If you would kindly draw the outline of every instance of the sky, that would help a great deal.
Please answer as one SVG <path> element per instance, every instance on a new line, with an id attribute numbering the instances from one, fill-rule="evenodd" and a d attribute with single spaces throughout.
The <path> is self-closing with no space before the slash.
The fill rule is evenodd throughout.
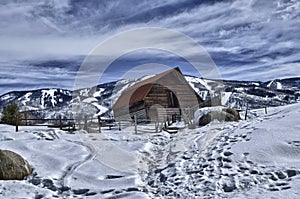
<path id="1" fill-rule="evenodd" d="M 299 47 L 300 17 L 300 0 L 276 0 L 272 1 L 250 0 L 147 0 L 113 0 L 107 1 L 83 0 L 1 0 L 0 6 L 0 94 L 15 90 L 33 89 L 46 87 L 65 88 L 72 89 L 76 76 L 81 64 L 96 47 L 107 39 L 126 31 L 136 28 L 158 27 L 177 31 L 193 39 L 207 51 L 217 67 L 223 79 L 264 81 L 279 78 L 284 78 L 300 76 L 300 51 Z M 144 71 L 161 72 L 157 69 L 153 69 L 149 63 L 174 67 L 179 66 L 186 75 L 194 75 L 193 67 L 183 58 L 168 52 L 155 49 L 153 50 L 142 50 L 125 54 L 113 62 L 105 75 L 107 81 L 115 81 L 134 67 Z M 168 37 L 164 40 L 152 42 L 168 43 Z M 113 48 L 107 52 L 114 52 Z"/>

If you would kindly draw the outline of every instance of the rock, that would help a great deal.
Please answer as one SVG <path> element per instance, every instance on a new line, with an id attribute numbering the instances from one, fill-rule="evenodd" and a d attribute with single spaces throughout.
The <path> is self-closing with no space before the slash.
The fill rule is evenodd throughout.
<path id="1" fill-rule="evenodd" d="M 44 187 L 49 189 L 53 191 L 57 191 L 57 189 L 54 184 L 52 180 L 48 179 L 43 179 L 42 182 Z"/>
<path id="2" fill-rule="evenodd" d="M 8 150 L 0 150 L 0 180 L 23 180 L 24 178 L 32 173 L 32 169 L 27 161 L 21 156 L 20 155 Z"/>
<path id="3" fill-rule="evenodd" d="M 41 178 L 33 178 L 29 180 L 30 184 L 31 182 L 32 184 L 37 186 L 37 185 L 41 184 L 42 181 Z"/>
<path id="4" fill-rule="evenodd" d="M 241 119 L 238 111 L 232 108 L 225 108 L 221 111 L 223 111 L 229 114 L 231 119 L 229 120 L 225 120 L 228 121 L 237 121 Z"/>
<path id="5" fill-rule="evenodd" d="M 239 114 L 235 109 L 229 108 L 224 108 L 221 110 L 214 110 L 202 116 L 199 120 L 199 126 L 203 126 L 208 124 L 209 123 L 214 120 L 223 121 L 237 121 L 240 119 L 241 119 Z"/>

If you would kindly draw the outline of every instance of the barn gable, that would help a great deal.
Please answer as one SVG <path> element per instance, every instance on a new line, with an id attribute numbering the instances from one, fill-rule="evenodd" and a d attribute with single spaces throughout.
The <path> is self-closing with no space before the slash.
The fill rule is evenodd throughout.
<path id="1" fill-rule="evenodd" d="M 186 80 L 183 75 L 179 68 L 174 68 L 139 82 L 128 88 L 123 92 L 112 108 L 116 119 L 120 119 L 126 117 L 131 119 L 133 114 L 137 114 L 140 121 L 141 120 L 149 120 L 154 115 L 162 114 L 166 117 L 170 117 L 175 114 L 180 116 L 181 112 L 181 109 L 196 106 L 203 101 L 200 96 L 196 93 Z M 158 113 L 159 110 L 165 112 L 163 113 Z"/>

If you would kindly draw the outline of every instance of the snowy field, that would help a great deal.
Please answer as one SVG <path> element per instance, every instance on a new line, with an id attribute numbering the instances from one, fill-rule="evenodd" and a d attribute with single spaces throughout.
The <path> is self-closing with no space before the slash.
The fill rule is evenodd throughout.
<path id="1" fill-rule="evenodd" d="M 110 130 L 103 128 L 101 134 L 88 134 L 84 131 L 76 131 L 73 135 L 60 130 L 40 127 L 20 127 L 20 132 L 14 132 L 14 127 L 6 125 L 0 125 L 0 148 L 11 150 L 20 154 L 27 159 L 34 169 L 33 174 L 27 179 L 23 181 L 0 181 L 0 198 L 129 198 L 299 198 L 300 176 L 300 103 L 281 107 L 267 109 L 269 114 L 265 114 L 263 110 L 252 111 L 248 120 L 242 120 L 238 122 L 212 123 L 204 127 L 193 129 L 182 129 L 176 134 L 171 134 L 164 132 L 156 133 L 152 125 L 138 126 L 138 134 L 134 134 L 134 126 L 128 126 L 120 131 L 116 129 Z"/>

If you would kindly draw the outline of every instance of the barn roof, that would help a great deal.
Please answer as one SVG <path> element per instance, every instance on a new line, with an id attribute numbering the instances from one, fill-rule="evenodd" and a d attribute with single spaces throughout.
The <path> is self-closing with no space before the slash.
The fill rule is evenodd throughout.
<path id="1" fill-rule="evenodd" d="M 179 68 L 177 67 L 172 69 L 171 69 L 162 73 L 158 74 L 154 76 L 138 82 L 136 83 L 130 87 L 123 91 L 121 95 L 113 106 L 112 108 L 113 110 L 130 105 L 145 99 L 145 98 L 155 83 L 158 83 L 159 80 L 163 78 L 168 74 L 170 73 L 177 72 L 183 75 Z"/>

